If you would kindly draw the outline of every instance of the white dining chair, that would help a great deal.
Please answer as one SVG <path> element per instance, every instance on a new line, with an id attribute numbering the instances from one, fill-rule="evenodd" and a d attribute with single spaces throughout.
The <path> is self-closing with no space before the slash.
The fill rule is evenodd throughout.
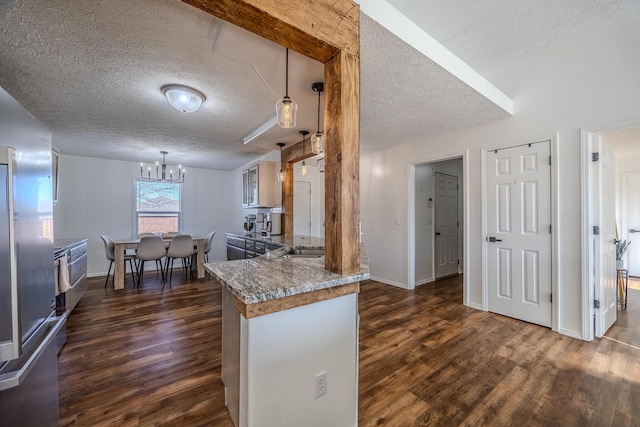
<path id="1" fill-rule="evenodd" d="M 155 261 L 160 263 L 160 272 L 162 275 L 163 285 L 165 281 L 165 275 L 162 266 L 162 260 L 166 255 L 166 250 L 164 241 L 160 237 L 154 236 L 152 237 L 143 237 L 141 238 L 136 251 L 136 258 L 139 262 L 138 267 L 138 287 L 140 286 L 144 272 L 144 265 L 146 261 Z"/>
<path id="2" fill-rule="evenodd" d="M 101 238 L 104 244 L 106 258 L 110 261 L 108 272 L 105 282 L 105 289 L 107 286 L 112 266 L 115 260 L 114 242 L 110 236 L 104 235 L 100 235 Z M 135 255 L 131 254 L 125 254 L 124 258 L 125 268 L 126 272 L 126 262 L 129 261 L 132 279 L 135 285 L 133 261 L 135 260 Z M 115 277 L 115 271 L 114 274 Z"/>
<path id="3" fill-rule="evenodd" d="M 209 262 L 208 255 L 212 248 L 212 244 L 213 238 L 215 235 L 216 231 L 212 231 L 205 236 L 204 247 L 205 258 L 206 262 Z"/>
<path id="4" fill-rule="evenodd" d="M 166 269 L 165 278 L 167 273 L 169 276 L 169 285 L 171 286 L 172 273 L 173 269 L 173 264 L 175 259 L 181 259 L 186 276 L 191 270 L 191 264 L 190 260 L 193 253 L 193 241 L 191 235 L 182 234 L 173 237 L 167 250 Z"/>

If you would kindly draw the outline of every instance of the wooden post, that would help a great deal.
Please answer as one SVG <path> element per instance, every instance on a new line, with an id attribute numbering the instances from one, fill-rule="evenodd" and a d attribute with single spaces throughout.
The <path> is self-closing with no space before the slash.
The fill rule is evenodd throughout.
<path id="1" fill-rule="evenodd" d="M 282 228 L 282 234 L 289 237 L 293 237 L 293 199 L 294 181 L 293 162 L 286 160 L 284 154 L 281 157 L 282 167 L 286 174 L 285 180 L 282 184 L 282 204 L 284 212 L 282 220 L 283 221 Z"/>
<path id="2" fill-rule="evenodd" d="M 246 29 L 265 38 L 325 64 L 325 242 L 326 246 L 325 269 L 342 275 L 359 271 L 359 111 L 359 6 L 351 0 L 320 0 L 292 3 L 279 0 L 182 0 L 182 1 L 219 18 Z M 310 142 L 306 140 L 284 150 L 289 154 L 282 154 L 282 168 L 288 173 L 283 188 L 283 205 L 285 210 L 284 235 L 293 235 L 293 163 L 311 155 L 302 155 L 302 145 Z"/>
<path id="3" fill-rule="evenodd" d="M 325 206 L 325 269 L 340 274 L 349 274 L 359 271 L 360 265 L 359 225 L 360 221 L 359 172 L 359 58 L 342 51 L 325 64 Z"/>

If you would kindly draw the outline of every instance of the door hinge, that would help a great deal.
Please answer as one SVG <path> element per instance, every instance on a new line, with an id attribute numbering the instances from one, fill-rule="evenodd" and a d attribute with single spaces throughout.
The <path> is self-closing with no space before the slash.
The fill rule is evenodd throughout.
<path id="1" fill-rule="evenodd" d="M 459 220 L 457 223 L 457 226 L 459 229 L 460 225 Z"/>
<path id="2" fill-rule="evenodd" d="M 600 309 L 600 301 L 595 299 L 594 300 L 593 308 L 596 309 Z"/>
<path id="3" fill-rule="evenodd" d="M 459 258 L 457 261 L 457 265 L 460 265 L 460 261 Z"/>
<path id="4" fill-rule="evenodd" d="M 553 157 L 549 156 L 549 165 L 552 165 L 552 158 Z"/>
<path id="5" fill-rule="evenodd" d="M 593 235 L 598 235 L 600 234 L 600 230 L 599 226 L 595 226 L 594 224 L 593 229 Z"/>
<path id="6" fill-rule="evenodd" d="M 594 152 L 593 154 L 592 152 L 592 161 L 595 162 L 599 161 L 599 154 L 598 152 Z"/>
<path id="7" fill-rule="evenodd" d="M 552 234 L 552 226 L 550 223 L 549 228 L 549 233 Z"/>
<path id="8" fill-rule="evenodd" d="M 553 295 L 551 292 L 550 297 L 550 302 L 553 303 Z"/>

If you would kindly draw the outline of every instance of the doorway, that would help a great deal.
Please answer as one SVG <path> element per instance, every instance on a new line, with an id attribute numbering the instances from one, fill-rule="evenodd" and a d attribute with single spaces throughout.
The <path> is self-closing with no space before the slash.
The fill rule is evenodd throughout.
<path id="1" fill-rule="evenodd" d="M 632 252 L 632 244 L 639 244 L 635 231 L 636 214 L 634 190 L 636 186 L 636 178 L 640 178 L 640 126 L 636 123 L 629 126 L 592 131 L 581 131 L 583 215 L 582 221 L 583 247 L 583 310 L 585 314 L 583 330 L 584 339 L 589 340 L 606 335 L 609 328 L 616 323 L 618 316 L 628 316 L 619 300 L 626 295 L 619 288 L 620 284 L 616 278 L 616 245 L 612 244 L 615 239 L 631 241 L 628 251 L 621 258 L 624 263 L 623 269 L 627 270 L 635 268 L 636 253 Z"/>
<path id="2" fill-rule="evenodd" d="M 439 278 L 462 273 L 464 262 L 464 248 L 463 244 L 464 226 L 464 173 L 465 165 L 463 156 L 447 159 L 410 165 L 409 198 L 409 278 L 408 288 L 413 290 L 414 286 L 432 282 Z"/>

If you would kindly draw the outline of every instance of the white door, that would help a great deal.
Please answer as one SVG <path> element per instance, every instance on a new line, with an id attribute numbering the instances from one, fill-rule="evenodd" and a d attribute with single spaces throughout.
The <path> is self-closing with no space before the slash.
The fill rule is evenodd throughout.
<path id="1" fill-rule="evenodd" d="M 490 311 L 544 326 L 551 327 L 551 227 L 550 190 L 550 141 L 488 152 L 486 158 L 487 232 L 487 267 L 488 307 Z"/>
<path id="2" fill-rule="evenodd" d="M 626 253 L 626 267 L 629 271 L 629 275 L 634 276 L 640 276 L 640 173 L 633 173 L 625 175 L 626 187 L 626 191 L 622 196 L 627 199 L 622 203 L 626 205 L 626 217 L 626 221 L 622 221 L 628 226 L 623 230 L 619 230 L 621 239 L 631 242 Z"/>
<path id="3" fill-rule="evenodd" d="M 434 181 L 435 189 L 434 193 L 435 199 L 435 279 L 455 274 L 458 272 L 458 177 L 440 173 L 435 173 Z"/>
<path id="4" fill-rule="evenodd" d="M 615 159 L 613 149 L 598 136 L 594 141 L 593 150 L 599 153 L 599 160 L 593 163 L 593 183 L 596 188 L 593 194 L 593 211 L 594 225 L 599 225 L 599 234 L 594 236 L 595 268 L 595 299 L 600 301 L 600 310 L 595 309 L 596 321 L 596 336 L 601 337 L 616 321 L 617 313 L 616 248 L 615 244 L 616 232 L 615 207 Z"/>
<path id="5" fill-rule="evenodd" d="M 307 236 L 311 235 L 311 182 L 294 181 L 294 235 Z"/>

